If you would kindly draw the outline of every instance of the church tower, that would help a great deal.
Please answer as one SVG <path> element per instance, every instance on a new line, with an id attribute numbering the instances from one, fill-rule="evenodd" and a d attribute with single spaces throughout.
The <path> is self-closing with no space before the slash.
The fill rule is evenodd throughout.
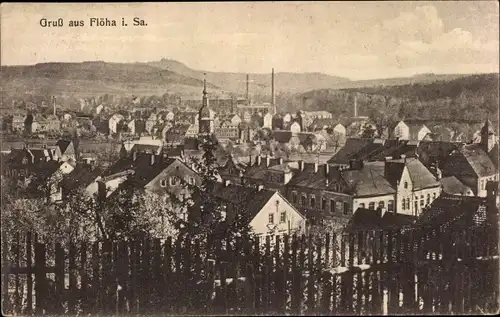
<path id="1" fill-rule="evenodd" d="M 491 124 L 488 119 L 485 122 L 485 123 L 480 132 L 481 138 L 480 143 L 482 147 L 486 152 L 487 153 L 489 153 L 493 147 L 495 143 L 495 134 L 493 128 L 492 130 Z"/>
<path id="2" fill-rule="evenodd" d="M 202 106 L 199 111 L 198 121 L 199 129 L 199 135 L 209 135 L 214 132 L 213 121 L 213 113 L 209 106 L 207 95 L 206 86 L 206 77 L 204 80 L 203 98 L 202 101 Z"/>

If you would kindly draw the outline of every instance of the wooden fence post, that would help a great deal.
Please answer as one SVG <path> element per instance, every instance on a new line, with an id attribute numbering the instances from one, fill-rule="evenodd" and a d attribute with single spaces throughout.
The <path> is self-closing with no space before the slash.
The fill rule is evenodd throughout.
<path id="1" fill-rule="evenodd" d="M 275 240 L 274 257 L 275 255 L 275 271 L 273 277 L 274 283 L 274 288 L 273 307 L 276 312 L 282 314 L 284 313 L 285 305 L 283 301 L 284 295 L 286 291 L 285 285 L 283 284 L 284 278 L 284 266 L 281 260 L 280 251 L 280 247 L 281 239 L 279 235 L 276 235 Z"/>
<path id="2" fill-rule="evenodd" d="M 2 271 L 3 275 L 2 288 L 2 310 L 5 312 L 10 312 L 11 308 L 9 294 L 9 278 L 11 267 L 10 268 L 9 257 L 8 238 L 6 233 L 4 230 L 2 233 L 2 264 L 3 266 Z"/>
<path id="3" fill-rule="evenodd" d="M 27 259 L 26 257 L 27 262 L 26 263 L 28 272 L 27 277 L 27 305 L 25 313 L 27 314 L 31 314 L 33 310 L 33 304 L 32 299 L 33 295 L 32 290 L 33 292 L 33 278 L 32 274 L 33 270 L 32 263 L 32 245 L 33 247 L 32 238 L 32 233 L 28 231 L 26 238 L 26 253 Z"/>
<path id="4" fill-rule="evenodd" d="M 45 244 L 39 243 L 37 242 L 35 245 L 35 286 L 36 314 L 38 315 L 43 313 L 43 311 L 46 307 L 47 284 L 46 277 L 46 249 Z"/>
<path id="5" fill-rule="evenodd" d="M 173 252 L 172 247 L 172 237 L 168 237 L 164 243 L 163 269 L 163 278 L 162 289 L 164 290 L 163 295 L 163 300 L 164 306 L 163 304 L 164 309 L 168 307 L 167 312 L 170 312 L 173 295 L 172 297 L 172 256 Z M 204 303 L 208 306 L 208 302 Z"/>
<path id="6" fill-rule="evenodd" d="M 76 248 L 74 243 L 70 242 L 69 246 L 68 261 L 69 284 L 68 295 L 68 312 L 75 312 L 76 301 L 78 296 L 77 294 L 76 267 Z"/>
<path id="7" fill-rule="evenodd" d="M 253 264 L 251 263 L 246 263 L 246 268 L 245 272 L 246 282 L 247 287 L 246 288 L 246 313 L 249 315 L 253 315 L 255 311 L 255 286 L 254 279 Z"/>
<path id="8" fill-rule="evenodd" d="M 65 253 L 61 243 L 55 243 L 55 292 L 56 298 L 54 298 L 54 305 L 56 309 L 53 313 L 64 313 L 64 309 L 63 306 L 65 299 Z"/>
<path id="9" fill-rule="evenodd" d="M 314 270 L 314 246 L 311 235 L 309 235 L 308 240 L 308 269 L 307 269 L 309 273 L 307 281 L 307 312 L 312 315 L 314 311 L 315 301 L 315 290 L 314 275 L 315 277 Z"/>
<path id="10" fill-rule="evenodd" d="M 15 276 L 15 285 L 14 302 L 15 308 L 14 312 L 19 313 L 21 312 L 21 298 L 19 292 L 20 283 L 19 279 L 20 257 L 20 236 L 19 232 L 16 232 L 15 237 L 14 253 L 15 259 L 15 267 L 16 271 Z"/>
<path id="11" fill-rule="evenodd" d="M 101 297 L 100 276 L 100 269 L 99 246 L 99 242 L 97 241 L 93 243 L 92 248 L 92 286 L 93 292 L 92 290 L 93 299 L 92 304 L 94 313 L 98 313 L 100 307 L 102 307 Z"/>
<path id="12" fill-rule="evenodd" d="M 291 265 L 292 271 L 292 290 L 291 303 L 292 313 L 296 315 L 300 313 L 301 303 L 301 274 L 297 264 L 298 240 L 296 235 L 294 234 L 292 238 L 292 261 Z"/>
<path id="13" fill-rule="evenodd" d="M 285 234 L 284 238 L 284 242 L 283 265 L 283 277 L 282 284 L 283 288 L 282 289 L 283 291 L 281 300 L 282 302 L 282 307 L 283 309 L 281 313 L 283 314 L 287 311 L 288 291 L 289 291 L 288 284 L 290 274 L 289 273 L 290 268 L 289 253 L 290 253 L 289 236 Z"/>

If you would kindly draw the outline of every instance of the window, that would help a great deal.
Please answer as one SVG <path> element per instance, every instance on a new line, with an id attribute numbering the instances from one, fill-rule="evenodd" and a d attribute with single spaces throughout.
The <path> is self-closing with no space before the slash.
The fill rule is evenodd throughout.
<path id="1" fill-rule="evenodd" d="M 426 203 L 427 205 L 430 204 L 430 194 L 427 194 Z"/>
<path id="2" fill-rule="evenodd" d="M 408 187 L 408 182 L 405 181 L 404 184 L 404 188 L 407 189 Z"/>
<path id="3" fill-rule="evenodd" d="M 410 210 L 411 209 L 410 198 L 406 198 L 406 205 L 408 210 Z"/>
<path id="4" fill-rule="evenodd" d="M 360 208 L 364 209 L 365 208 L 365 204 L 364 203 L 360 203 L 359 205 L 359 209 Z"/>
<path id="5" fill-rule="evenodd" d="M 392 200 L 391 199 L 388 203 L 388 211 L 394 211 L 394 201 Z"/>
<path id="6" fill-rule="evenodd" d="M 335 202 L 332 198 L 330 201 L 330 212 L 333 213 L 335 212 Z"/>
<path id="7" fill-rule="evenodd" d="M 406 210 L 406 201 L 403 197 L 402 202 L 402 210 Z"/>
<path id="8" fill-rule="evenodd" d="M 343 206 L 344 208 L 344 212 L 343 210 L 344 215 L 348 215 L 349 214 L 349 210 L 350 208 L 349 203 L 345 202 L 344 202 Z"/>
<path id="9" fill-rule="evenodd" d="M 385 202 L 384 201 L 380 201 L 378 205 L 378 207 L 382 209 L 385 208 Z"/>
<path id="10" fill-rule="evenodd" d="M 175 177 L 170 177 L 169 180 L 169 182 L 171 186 L 175 186 Z"/>
<path id="11" fill-rule="evenodd" d="M 321 203 L 321 209 L 324 210 L 326 209 L 326 199 L 324 198 L 322 198 Z"/>
<path id="12" fill-rule="evenodd" d="M 312 195 L 310 197 L 310 205 L 313 209 L 315 206 L 315 197 L 316 196 Z"/>
<path id="13" fill-rule="evenodd" d="M 189 177 L 189 182 L 188 180 L 189 184 L 194 185 L 195 183 L 195 179 L 193 177 Z"/>
<path id="14" fill-rule="evenodd" d="M 292 199 L 294 203 L 297 203 L 297 192 L 293 191 L 295 192 L 292 192 Z"/>
<path id="15" fill-rule="evenodd" d="M 434 201 L 436 198 L 436 193 L 433 193 L 433 197 L 432 197 Z"/>
<path id="16" fill-rule="evenodd" d="M 424 201 L 423 196 L 420 201 L 420 206 L 424 206 Z"/>
<path id="17" fill-rule="evenodd" d="M 301 200 L 301 204 L 302 206 L 306 206 L 306 195 L 302 195 Z"/>
<path id="18" fill-rule="evenodd" d="M 415 201 L 414 205 L 415 209 L 414 214 L 417 214 L 418 212 L 418 201 Z"/>
<path id="19" fill-rule="evenodd" d="M 343 204 L 342 202 L 336 202 L 335 211 L 338 212 L 342 212 L 342 208 Z"/>
<path id="20" fill-rule="evenodd" d="M 270 213 L 268 217 L 269 224 L 274 224 L 274 214 Z"/>
<path id="21" fill-rule="evenodd" d="M 285 223 L 286 221 L 286 212 L 281 212 L 280 217 L 280 223 Z"/>
<path id="22" fill-rule="evenodd" d="M 164 179 L 160 180 L 160 186 L 162 187 L 166 187 L 167 183 L 168 182 Z"/>
<path id="23" fill-rule="evenodd" d="M 484 180 L 481 180 L 481 189 L 484 189 L 485 187 Z"/>
<path id="24" fill-rule="evenodd" d="M 375 203 L 374 202 L 370 202 L 369 205 L 368 209 L 373 210 L 375 209 Z"/>

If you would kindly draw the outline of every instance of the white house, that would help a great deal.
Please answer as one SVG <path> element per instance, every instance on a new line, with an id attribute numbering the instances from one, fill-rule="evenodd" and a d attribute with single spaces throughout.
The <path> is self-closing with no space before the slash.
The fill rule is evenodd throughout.
<path id="1" fill-rule="evenodd" d="M 346 136 L 347 132 L 346 127 L 341 124 L 340 123 L 336 125 L 335 126 L 333 129 L 333 133 L 341 135 Z"/>
<path id="2" fill-rule="evenodd" d="M 128 130 L 130 134 L 135 135 L 136 131 L 135 130 L 135 119 L 132 120 L 127 124 Z"/>
<path id="3" fill-rule="evenodd" d="M 257 188 L 248 187 L 244 187 L 240 185 L 231 184 L 226 180 L 225 183 L 218 186 L 216 192 L 219 198 L 226 203 L 226 217 L 227 221 L 231 221 L 234 217 L 236 212 L 246 212 L 249 216 L 250 226 L 255 234 L 264 236 L 267 235 L 280 235 L 298 233 L 304 233 L 305 229 L 306 219 L 286 198 L 277 191 L 266 189 L 259 185 Z"/>
<path id="4" fill-rule="evenodd" d="M 266 128 L 272 129 L 272 122 L 273 116 L 272 114 L 268 112 L 263 118 L 263 127 Z"/>
<path id="5" fill-rule="evenodd" d="M 301 127 L 299 123 L 295 121 L 296 122 L 294 122 L 290 125 L 289 130 L 293 133 L 300 133 L 301 131 Z"/>
<path id="6" fill-rule="evenodd" d="M 283 122 L 284 125 L 292 120 L 292 115 L 290 113 L 286 113 L 282 118 Z"/>
<path id="7" fill-rule="evenodd" d="M 424 139 L 432 131 L 421 123 L 413 123 L 409 121 L 406 122 L 402 120 L 394 127 L 393 133 L 395 137 L 404 140 L 416 140 L 420 141 Z"/>
<path id="8" fill-rule="evenodd" d="M 101 105 L 97 106 L 95 112 L 96 110 L 96 114 L 100 114 L 104 109 L 104 105 L 103 104 L 99 104 Z"/>
<path id="9" fill-rule="evenodd" d="M 175 117 L 175 114 L 171 111 L 170 111 L 166 114 L 165 119 L 168 121 L 173 121 Z"/>
<path id="10" fill-rule="evenodd" d="M 385 165 L 384 176 L 396 189 L 396 212 L 414 216 L 418 216 L 424 208 L 430 205 L 441 193 L 440 175 L 435 176 L 430 170 L 425 167 L 421 161 L 415 158 L 403 159 L 387 161 Z"/>
<path id="11" fill-rule="evenodd" d="M 122 121 L 124 118 L 122 115 L 118 114 L 114 114 L 109 120 L 108 122 L 109 126 L 109 132 L 112 133 L 117 133 L 117 129 L 118 123 Z"/>

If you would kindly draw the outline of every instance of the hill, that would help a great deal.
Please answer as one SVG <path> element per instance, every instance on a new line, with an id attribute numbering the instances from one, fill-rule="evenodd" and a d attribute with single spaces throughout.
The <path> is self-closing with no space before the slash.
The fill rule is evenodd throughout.
<path id="1" fill-rule="evenodd" d="M 430 83 L 416 83 L 394 86 L 382 86 L 341 89 L 327 89 L 315 90 L 294 96 L 285 103 L 289 105 L 291 111 L 300 109 L 309 110 L 324 110 L 332 112 L 336 116 L 347 117 L 353 115 L 354 96 L 356 96 L 358 114 L 372 117 L 378 120 L 393 121 L 408 118 L 430 120 L 443 120 L 471 122 L 476 121 L 483 121 L 487 118 L 498 121 L 499 87 L 499 74 L 483 74 L 463 77 L 447 80 L 437 80 Z"/>
<path id="2" fill-rule="evenodd" d="M 169 59 L 163 59 L 159 61 L 151 62 L 147 64 L 161 69 L 168 70 L 187 76 L 200 79 L 206 74 L 207 81 L 225 89 L 225 90 L 239 94 L 244 95 L 246 91 L 246 73 L 216 72 L 206 72 L 202 70 L 194 70 L 177 61 Z M 303 73 L 275 72 L 275 88 L 277 92 L 281 91 L 298 93 L 314 89 L 329 88 L 341 84 L 345 84 L 351 81 L 347 78 L 333 76 L 320 73 Z M 271 69 L 268 74 L 263 74 L 255 73 L 249 74 L 250 80 L 249 89 L 251 94 L 264 95 L 271 95 Z"/>
<path id="3" fill-rule="evenodd" d="M 162 94 L 167 91 L 188 94 L 195 93 L 199 94 L 204 81 L 171 71 L 143 64 L 126 64 L 99 62 L 85 62 L 83 63 L 46 63 L 27 66 L 1 66 L 2 92 L 9 95 L 18 94 L 24 95 L 26 93 L 47 95 L 54 94 L 63 94 L 83 96 L 92 96 L 105 93 L 128 94 Z M 219 87 L 209 83 L 209 88 L 216 91 L 220 91 Z"/>

